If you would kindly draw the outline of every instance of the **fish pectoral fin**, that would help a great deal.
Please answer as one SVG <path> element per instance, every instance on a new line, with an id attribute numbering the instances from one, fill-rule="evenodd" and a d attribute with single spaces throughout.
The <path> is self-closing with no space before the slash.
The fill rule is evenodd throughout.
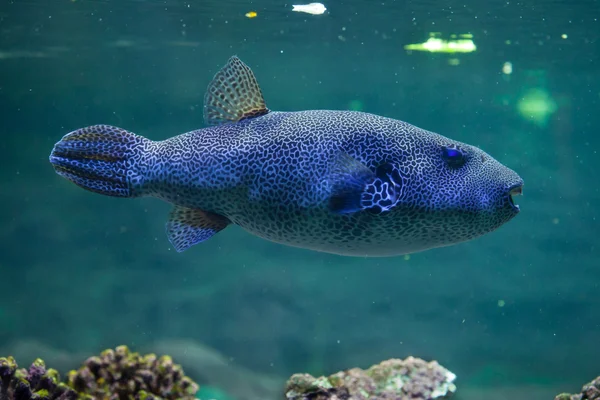
<path id="1" fill-rule="evenodd" d="M 375 179 L 375 174 L 362 163 L 343 152 L 332 162 L 329 175 L 329 179 L 331 190 L 331 194 L 329 200 L 329 210 L 338 214 L 348 214 L 357 212 L 363 210 L 362 199 L 362 195 L 367 185 Z"/>
<path id="2" fill-rule="evenodd" d="M 182 252 L 192 246 L 208 239 L 229 225 L 230 223 L 229 219 L 223 216 L 213 213 L 197 209 L 175 206 L 170 213 L 166 228 L 167 235 L 170 242 L 178 252 Z"/>
<path id="3" fill-rule="evenodd" d="M 217 125 L 229 122 L 237 122 L 244 119 L 263 115 L 269 112 L 266 106 L 261 90 L 251 69 L 237 57 L 233 55 L 214 77 L 207 89 L 204 99 L 204 120 L 207 125 Z"/>
<path id="4" fill-rule="evenodd" d="M 384 163 L 378 166 L 375 173 L 359 161 L 344 153 L 338 157 L 334 163 L 330 173 L 331 195 L 329 199 L 329 210 L 337 214 L 350 214 L 362 211 L 366 211 L 376 214 L 391 210 L 398 202 L 403 188 L 403 180 L 397 168 L 389 163 Z"/>

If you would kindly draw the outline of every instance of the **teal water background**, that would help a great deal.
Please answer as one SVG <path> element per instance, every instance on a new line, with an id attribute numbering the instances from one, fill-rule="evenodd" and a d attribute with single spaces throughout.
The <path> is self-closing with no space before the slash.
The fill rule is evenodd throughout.
<path id="1" fill-rule="evenodd" d="M 600 1 L 327 1 L 324 16 L 293 13 L 289 2 L 269 0 L 245 1 L 137 1 L 1 0 L 0 5 L 0 223 L 0 355 L 15 354 L 23 365 L 40 356 L 63 371 L 107 347 L 125 344 L 138 351 L 170 352 L 202 386 L 217 386 L 242 400 L 242 382 L 267 397 L 293 372 L 308 372 L 315 375 L 412 355 L 438 361 L 457 375 L 457 399 L 543 399 L 562 391 L 574 391 L 600 373 L 600 312 L 599 211 Z M 120 200 L 85 192 L 56 175 L 47 160 L 52 145 L 70 130 L 99 123 L 116 125 L 157 140 L 202 127 L 202 102 L 205 88 L 216 71 L 235 53 L 254 70 L 269 108 L 276 110 L 356 109 L 396 118 L 480 147 L 516 171 L 526 180 L 520 215 L 499 230 L 472 242 L 403 257 L 373 259 L 347 258 L 276 245 L 232 227 L 181 255 L 172 250 L 163 231 L 169 206 L 154 199 Z M 478 50 L 467 54 L 408 53 L 402 46 L 426 41 L 430 32 L 472 35 Z M 255 10 L 255 19 L 244 15 Z"/>

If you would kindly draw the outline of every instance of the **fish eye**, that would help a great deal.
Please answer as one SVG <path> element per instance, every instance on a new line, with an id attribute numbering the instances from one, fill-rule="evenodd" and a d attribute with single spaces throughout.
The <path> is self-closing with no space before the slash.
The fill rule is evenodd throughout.
<path id="1" fill-rule="evenodd" d="M 448 146 L 443 146 L 442 149 L 443 158 L 445 159 L 449 166 L 457 168 L 463 166 L 466 161 L 466 157 L 465 152 L 461 149 L 453 145 Z"/>

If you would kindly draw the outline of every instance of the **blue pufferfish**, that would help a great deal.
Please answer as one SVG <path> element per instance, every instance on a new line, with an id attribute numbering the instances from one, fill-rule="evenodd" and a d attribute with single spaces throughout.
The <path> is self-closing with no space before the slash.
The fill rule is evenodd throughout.
<path id="1" fill-rule="evenodd" d="M 292 112 L 270 111 L 266 106 L 261 90 L 251 69 L 234 55 L 213 78 L 204 97 L 204 119 L 208 126 L 161 141 L 154 141 L 117 127 L 102 125 L 85 127 L 66 134 L 53 148 L 49 160 L 58 174 L 87 190 L 109 196 L 126 197 L 153 196 L 173 204 L 166 226 L 167 237 L 178 252 L 209 239 L 232 223 L 261 238 L 286 245 L 349 256 L 393 256 L 461 243 L 493 231 L 517 215 L 519 209 L 512 197 L 522 193 L 523 182 L 519 175 L 480 149 L 419 128 L 398 120 L 356 111 L 315 110 Z"/>

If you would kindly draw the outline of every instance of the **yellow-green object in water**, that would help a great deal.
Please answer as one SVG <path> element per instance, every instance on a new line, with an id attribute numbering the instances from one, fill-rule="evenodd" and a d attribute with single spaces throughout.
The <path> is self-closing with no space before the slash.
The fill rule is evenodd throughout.
<path id="1" fill-rule="evenodd" d="M 363 108 L 363 103 L 359 100 L 352 100 L 348 105 L 348 109 L 352 110 L 353 111 L 362 111 L 364 107 Z"/>
<path id="2" fill-rule="evenodd" d="M 439 53 L 468 53 L 476 51 L 476 46 L 472 39 L 472 35 L 459 35 L 457 39 L 457 35 L 452 35 L 450 40 L 445 40 L 440 38 L 433 34 L 430 37 L 425 43 L 410 44 L 404 45 L 404 50 L 425 51 Z"/>
<path id="3" fill-rule="evenodd" d="M 523 96 L 519 98 L 517 105 L 518 112 L 527 119 L 542 127 L 546 126 L 549 118 L 557 109 L 557 105 L 554 99 L 549 94 L 547 91 L 540 88 L 533 88 L 525 92 Z"/>

